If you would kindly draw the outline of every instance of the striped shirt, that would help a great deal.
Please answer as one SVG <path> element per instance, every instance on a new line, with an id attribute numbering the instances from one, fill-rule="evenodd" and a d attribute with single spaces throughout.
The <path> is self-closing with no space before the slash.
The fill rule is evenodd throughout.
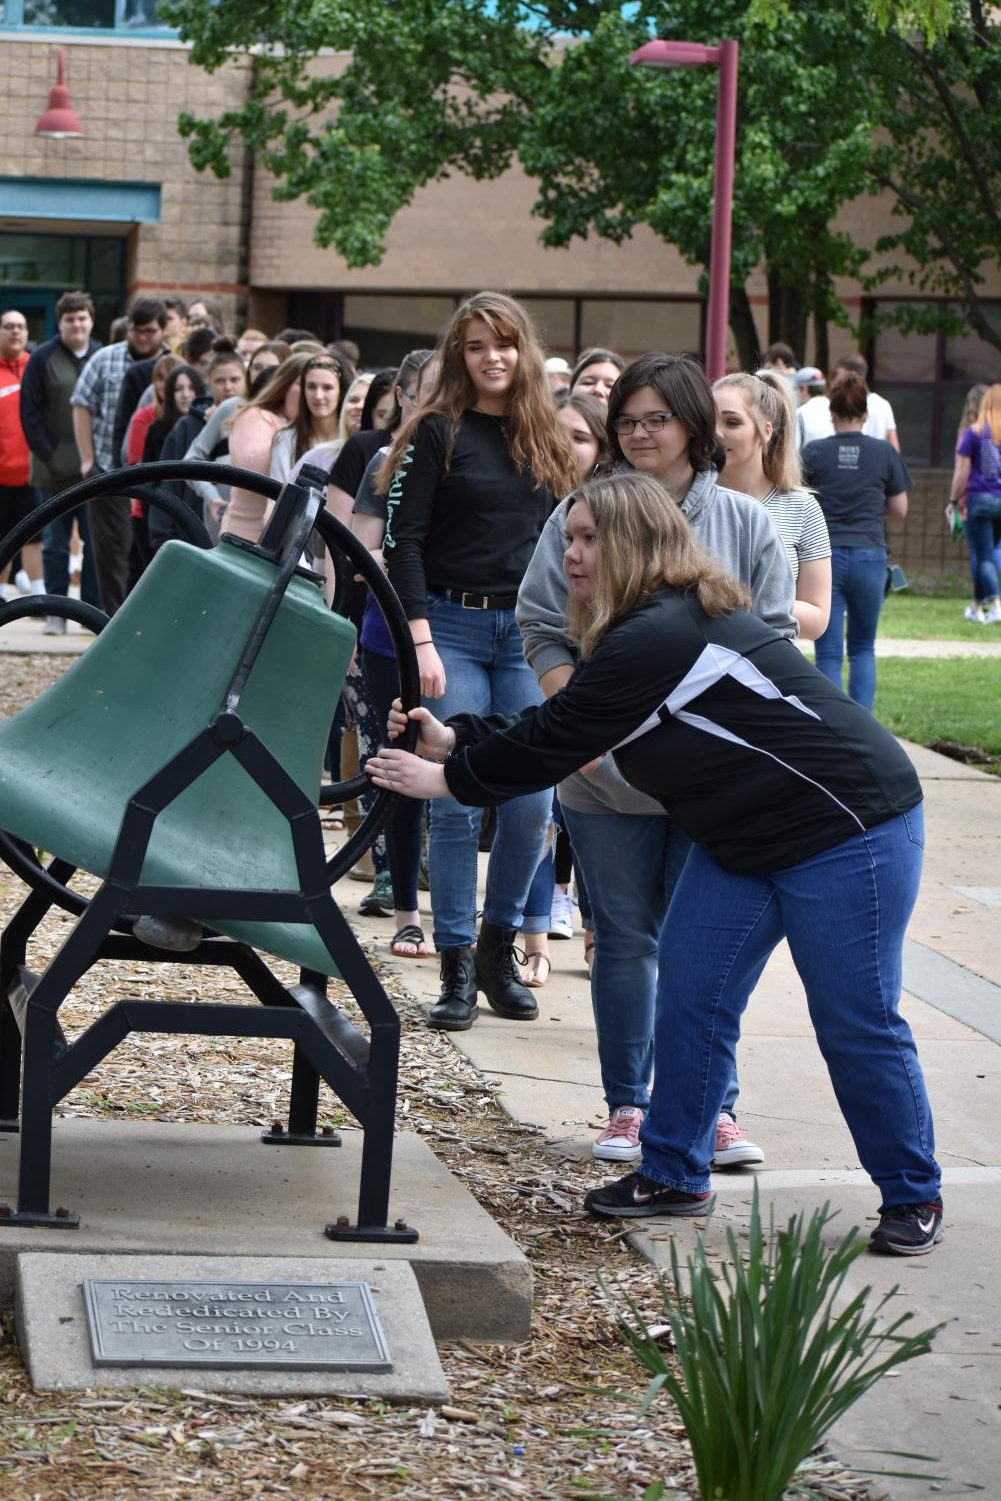
<path id="1" fill-rule="evenodd" d="M 773 489 L 762 501 L 785 548 L 794 575 L 797 579 L 801 564 L 831 557 L 831 548 L 826 522 L 819 503 L 811 492 L 803 490 L 780 492 Z"/>

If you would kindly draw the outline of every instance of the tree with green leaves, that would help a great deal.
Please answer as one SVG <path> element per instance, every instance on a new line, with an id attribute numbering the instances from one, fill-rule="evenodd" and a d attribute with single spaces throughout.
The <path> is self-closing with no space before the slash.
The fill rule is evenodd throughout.
<path id="1" fill-rule="evenodd" d="M 708 16 L 699 0 L 642 0 L 627 10 L 610 0 L 220 0 L 171 0 L 166 15 L 192 44 L 192 63 L 214 71 L 236 51 L 253 58 L 246 103 L 215 118 L 180 117 L 194 164 L 225 175 L 233 142 L 245 142 L 275 179 L 278 198 L 303 198 L 318 211 L 316 241 L 334 246 L 351 266 L 378 264 L 392 219 L 421 186 L 458 170 L 480 179 L 498 177 L 517 156 L 538 185 L 543 242 L 561 246 L 592 233 L 623 241 L 639 224 L 648 224 L 695 266 L 708 266 L 715 136 L 715 70 L 651 73 L 627 65 L 631 50 L 653 34 L 712 42 L 729 35 L 741 41 L 731 320 L 742 364 L 754 364 L 761 342 L 782 337 L 802 351 L 809 317 L 815 319 L 817 358 L 825 364 L 827 321 L 848 322 L 834 291 L 835 277 L 860 274 L 866 253 L 833 225 L 841 205 L 864 190 L 870 170 L 874 119 L 859 62 L 874 10 L 866 0 L 850 0 L 826 10 L 807 0 L 720 0 Z M 747 280 L 763 264 L 769 282 L 769 327 L 757 330 Z M 914 8 L 879 0 L 887 19 Z M 326 47 L 346 56 L 319 58 Z"/>
<path id="2" fill-rule="evenodd" d="M 891 195 L 897 226 L 876 244 L 887 260 L 865 283 L 872 291 L 903 274 L 922 292 L 950 299 L 954 307 L 932 304 L 921 310 L 904 306 L 892 318 L 904 328 L 942 328 L 958 333 L 968 324 L 983 339 L 1001 350 L 1001 321 L 985 300 L 983 267 L 995 267 L 1001 254 L 1001 29 L 996 10 L 976 0 L 950 0 L 948 26 L 932 39 L 894 31 L 872 38 L 868 60 L 874 108 L 885 133 L 868 167 L 872 190 Z"/>

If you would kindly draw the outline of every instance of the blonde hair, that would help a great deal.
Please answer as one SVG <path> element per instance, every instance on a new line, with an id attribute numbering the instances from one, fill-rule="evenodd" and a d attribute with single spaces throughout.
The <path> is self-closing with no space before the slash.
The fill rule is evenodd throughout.
<path id="1" fill-rule="evenodd" d="M 351 430 L 347 424 L 347 408 L 350 397 L 358 390 L 363 390 L 367 391 L 374 378 L 374 372 L 365 371 L 359 374 L 349 381 L 343 393 L 339 417 L 338 436 L 344 442 L 351 434 Z M 333 360 L 337 356 L 328 355 Z"/>
<path id="2" fill-rule="evenodd" d="M 996 444 L 1001 445 L 1001 384 L 993 384 L 987 389 L 982 398 L 977 418 L 977 425 L 988 430 L 992 441 Z"/>
<path id="3" fill-rule="evenodd" d="M 433 384 L 420 409 L 403 425 L 378 473 L 377 486 L 385 494 L 420 421 L 430 416 L 441 416 L 450 428 L 446 464 L 450 461 L 452 448 L 462 416 L 477 404 L 477 391 L 466 366 L 464 346 L 467 327 L 475 318 L 484 321 L 494 334 L 511 339 L 519 352 L 504 423 L 508 448 L 516 467 L 558 498 L 569 492 L 577 475 L 570 441 L 556 417 L 542 346 L 530 317 L 517 301 L 501 293 L 479 292 L 459 305 L 440 337 L 437 352 L 441 361 Z"/>
<path id="4" fill-rule="evenodd" d="M 765 476 L 777 491 L 784 493 L 801 489 L 803 484 L 801 465 L 795 439 L 795 406 L 790 381 L 780 373 L 767 368 L 754 374 L 739 372 L 723 376 L 712 385 L 714 394 L 724 388 L 735 388 L 742 393 L 751 420 L 758 434 L 762 452 L 762 466 Z M 766 439 L 764 429 L 766 422 L 773 428 L 770 437 Z"/>
<path id="5" fill-rule="evenodd" d="M 651 598 L 664 584 L 694 592 L 703 611 L 711 617 L 751 605 L 748 589 L 721 569 L 696 540 L 677 502 L 657 480 L 637 472 L 589 480 L 575 489 L 567 500 L 567 514 L 576 501 L 588 504 L 598 536 L 591 597 L 587 602 L 571 597 L 568 606 L 568 627 L 579 643 L 582 660 L 588 660 L 604 633 L 619 619 Z"/>

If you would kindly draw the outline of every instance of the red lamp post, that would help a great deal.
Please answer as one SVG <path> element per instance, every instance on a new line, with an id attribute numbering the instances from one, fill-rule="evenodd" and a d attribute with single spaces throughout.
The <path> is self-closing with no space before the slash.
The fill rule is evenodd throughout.
<path id="1" fill-rule="evenodd" d="M 630 65 L 657 68 L 691 68 L 709 65 L 719 68 L 707 328 L 707 376 L 712 381 L 725 374 L 729 303 L 733 189 L 735 172 L 738 41 L 725 40 L 715 47 L 698 43 L 653 40 L 634 50 L 629 59 Z"/>

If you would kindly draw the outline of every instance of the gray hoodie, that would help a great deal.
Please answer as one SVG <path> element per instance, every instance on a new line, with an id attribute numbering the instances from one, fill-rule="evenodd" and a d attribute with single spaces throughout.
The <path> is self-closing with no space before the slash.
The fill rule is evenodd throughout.
<path id="1" fill-rule="evenodd" d="M 697 474 L 681 508 L 699 541 L 722 566 L 751 589 L 753 612 L 786 637 L 795 637 L 798 628 L 792 612 L 796 586 L 784 547 L 764 506 L 746 495 L 719 486 L 716 469 Z M 516 617 L 524 637 L 525 656 L 539 678 L 554 667 L 577 664 L 576 646 L 566 635 L 567 582 L 563 572 L 564 530 L 567 501 L 555 508 L 543 531 L 519 591 Z M 559 785 L 559 799 L 570 809 L 586 812 L 665 816 L 663 806 L 627 785 L 608 754 L 591 776 L 576 773 Z"/>

